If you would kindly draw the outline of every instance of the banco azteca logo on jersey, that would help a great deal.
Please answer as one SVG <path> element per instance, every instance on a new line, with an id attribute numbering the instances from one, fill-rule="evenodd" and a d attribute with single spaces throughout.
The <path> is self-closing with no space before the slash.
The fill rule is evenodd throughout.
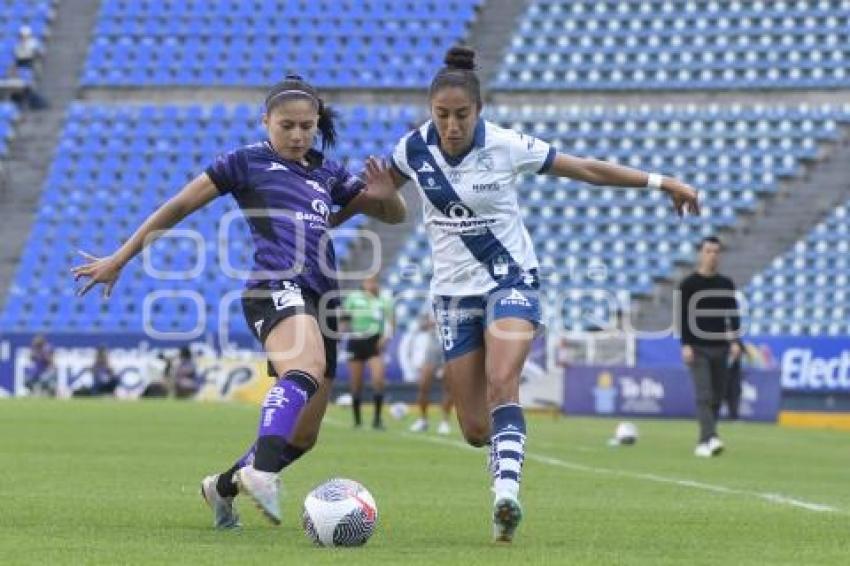
<path id="1" fill-rule="evenodd" d="M 313 210 L 322 216 L 324 220 L 328 219 L 330 212 L 329 208 L 325 202 L 319 199 L 314 199 L 312 202 L 312 206 Z"/>
<path id="2" fill-rule="evenodd" d="M 448 203 L 443 211 L 446 216 L 452 219 L 468 219 L 474 217 L 474 212 L 464 203 L 457 201 L 453 201 Z"/>
<path id="3" fill-rule="evenodd" d="M 310 213 L 311 212 L 297 211 L 295 214 L 296 220 L 308 222 L 311 228 L 320 229 L 324 228 L 329 218 L 330 211 L 328 205 L 320 199 L 314 199 L 311 204 L 312 208 L 316 214 Z"/>

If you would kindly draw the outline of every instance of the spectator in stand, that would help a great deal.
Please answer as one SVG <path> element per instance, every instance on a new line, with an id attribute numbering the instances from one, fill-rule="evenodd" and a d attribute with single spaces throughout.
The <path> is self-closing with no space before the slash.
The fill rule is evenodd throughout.
<path id="1" fill-rule="evenodd" d="M 13 96 L 13 100 L 21 105 L 25 104 L 29 109 L 38 110 L 48 107 L 46 101 L 35 89 L 35 84 L 37 69 L 43 54 L 43 50 L 40 42 L 33 34 L 30 26 L 22 26 L 19 31 L 19 36 L 14 49 L 15 63 L 9 75 L 13 78 L 19 78 L 23 80 L 25 86 L 21 92 Z"/>
<path id="2" fill-rule="evenodd" d="M 104 346 L 99 346 L 96 352 L 94 364 L 90 367 L 90 371 L 92 378 L 92 387 L 80 389 L 74 392 L 74 397 L 83 397 L 112 396 L 120 383 L 117 373 L 113 370 L 109 361 L 108 349 Z"/>
<path id="3" fill-rule="evenodd" d="M 200 376 L 192 356 L 191 349 L 187 346 L 183 346 L 180 351 L 179 358 L 174 373 L 174 389 L 176 398 L 181 399 L 186 399 L 194 397 L 200 389 L 201 383 Z"/>
<path id="4" fill-rule="evenodd" d="M 52 396 L 56 395 L 57 379 L 57 370 L 54 363 L 52 347 L 43 335 L 39 334 L 34 337 L 31 344 L 30 363 L 25 372 L 25 386 L 30 393 L 36 395 L 47 395 Z"/>

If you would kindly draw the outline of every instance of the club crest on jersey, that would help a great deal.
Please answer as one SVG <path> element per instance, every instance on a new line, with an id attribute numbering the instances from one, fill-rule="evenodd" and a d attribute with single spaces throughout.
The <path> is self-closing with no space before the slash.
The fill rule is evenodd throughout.
<path id="1" fill-rule="evenodd" d="M 433 168 L 427 161 L 423 161 L 422 165 L 420 167 L 417 171 L 419 173 L 433 173 L 435 172 Z"/>
<path id="2" fill-rule="evenodd" d="M 436 182 L 434 178 L 432 176 L 428 176 L 426 179 L 424 189 L 427 190 L 434 190 L 439 189 L 439 187 Z"/>
<path id="3" fill-rule="evenodd" d="M 482 150 L 477 154 L 476 163 L 476 169 L 479 171 L 492 171 L 494 168 L 494 162 L 493 157 L 489 151 Z"/>

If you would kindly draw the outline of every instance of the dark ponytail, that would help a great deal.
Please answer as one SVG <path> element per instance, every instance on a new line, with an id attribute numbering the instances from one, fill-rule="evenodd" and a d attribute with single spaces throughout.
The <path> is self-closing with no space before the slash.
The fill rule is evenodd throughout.
<path id="1" fill-rule="evenodd" d="M 433 98 L 436 93 L 443 88 L 454 87 L 463 89 L 478 106 L 479 110 L 483 107 L 480 82 L 475 72 L 475 50 L 462 46 L 454 46 L 447 51 L 444 58 L 444 67 L 439 70 L 432 81 L 429 91 L 429 98 Z"/>
<path id="2" fill-rule="evenodd" d="M 339 115 L 337 111 L 320 100 L 319 117 L 317 126 L 322 135 L 322 145 L 323 149 L 331 148 L 335 146 L 337 139 L 337 135 L 335 122 Z"/>
<path id="3" fill-rule="evenodd" d="M 296 99 L 304 99 L 313 103 L 319 116 L 317 127 L 322 136 L 322 148 L 326 149 L 335 146 L 337 135 L 335 121 L 338 117 L 338 113 L 332 108 L 324 103 L 317 90 L 300 76 L 295 74 L 287 74 L 284 80 L 274 85 L 266 96 L 265 103 L 266 114 L 270 113 L 277 106 L 286 101 Z"/>

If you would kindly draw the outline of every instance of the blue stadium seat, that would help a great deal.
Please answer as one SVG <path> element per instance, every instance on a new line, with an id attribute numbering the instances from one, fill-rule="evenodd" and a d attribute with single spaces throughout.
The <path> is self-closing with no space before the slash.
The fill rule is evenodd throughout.
<path id="1" fill-rule="evenodd" d="M 671 90 L 845 88 L 850 84 L 850 6 L 842 0 L 824 0 L 817 2 L 708 2 L 692 0 L 672 0 L 661 3 L 650 0 L 628 0 L 612 3 L 589 0 L 533 0 L 527 9 L 492 86 L 505 90 L 541 89 L 578 90 Z"/>
<path id="2" fill-rule="evenodd" d="M 422 1 L 398 3 L 375 0 L 347 0 L 342 9 L 338 2 L 261 2 L 243 3 L 226 0 L 209 0 L 200 4 L 192 2 L 126 2 L 122 0 L 103 0 L 94 31 L 92 45 L 81 79 L 83 86 L 204 85 L 270 85 L 289 71 L 297 71 L 319 87 L 371 88 L 385 86 L 406 88 L 423 86 L 440 64 L 443 49 L 464 39 L 482 0 L 459 0 L 439 5 Z M 370 54 L 384 54 L 378 66 Z"/>

